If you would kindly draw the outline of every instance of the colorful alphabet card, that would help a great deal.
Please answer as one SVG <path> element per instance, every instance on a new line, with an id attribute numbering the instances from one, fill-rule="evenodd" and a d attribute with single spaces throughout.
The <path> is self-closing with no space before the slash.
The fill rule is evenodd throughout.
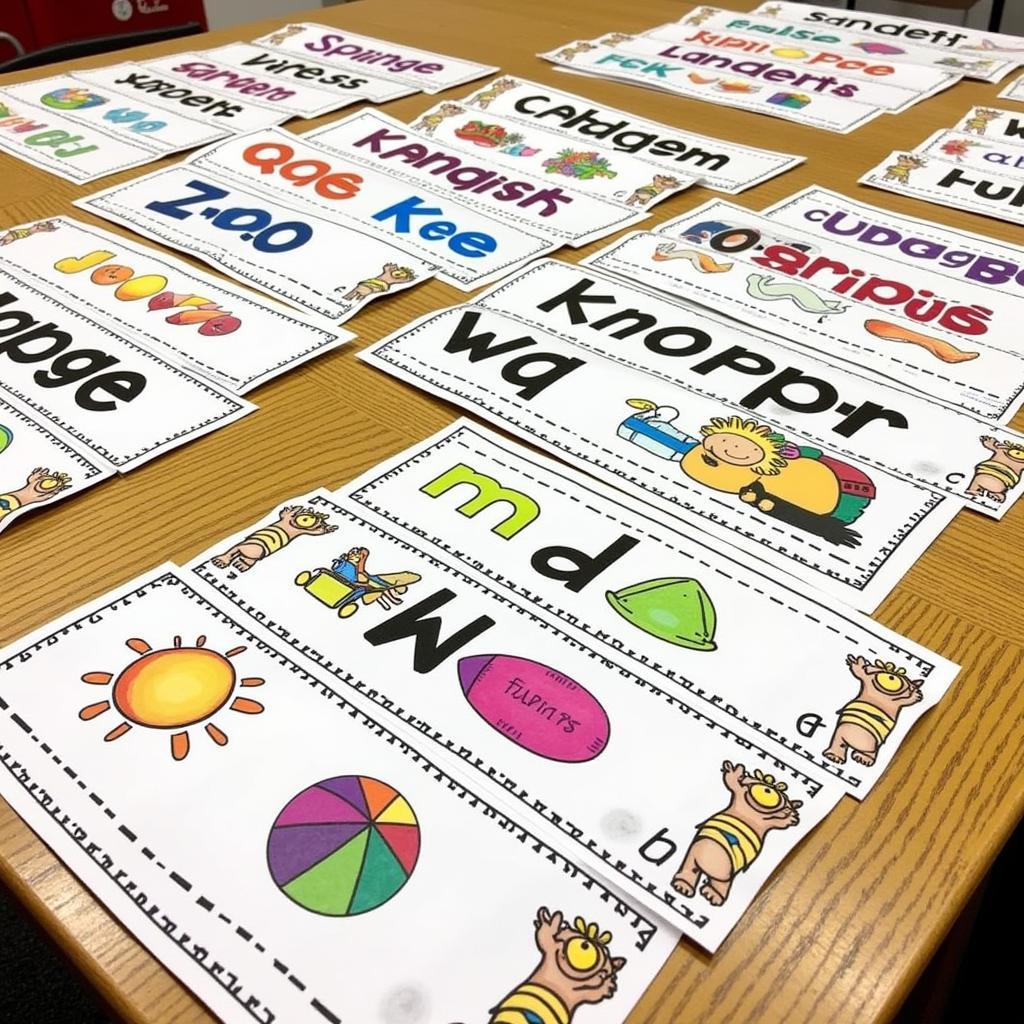
<path id="1" fill-rule="evenodd" d="M 456 1022 L 553 1021 L 577 1024 L 616 1024 L 624 1019 L 676 945 L 678 931 L 565 854 L 484 790 L 451 771 L 438 749 L 329 674 L 299 663 L 284 645 L 185 572 L 164 565 L 27 637 L 0 653 L 0 792 L 121 922 L 223 1021 L 302 1024 L 408 1020 Z M 775 823 L 800 797 L 754 755 L 741 762 L 673 778 L 707 817 L 736 790 L 746 795 L 744 819 L 776 793 Z M 702 843 L 709 866 L 719 862 L 709 838 Z M 674 825 L 681 837 L 693 832 L 691 816 Z M 740 833 L 748 851 L 754 834 L 738 817 Z M 817 813 L 810 799 L 799 815 Z M 782 832 L 768 846 L 787 845 Z"/>
<path id="2" fill-rule="evenodd" d="M 794 4 L 767 3 L 752 14 L 706 6 L 697 7 L 672 27 L 674 31 L 692 33 L 688 40 L 723 46 L 729 45 L 722 40 L 754 38 L 763 41 L 769 49 L 747 52 L 774 52 L 809 54 L 817 65 L 825 69 L 848 70 L 858 62 L 873 70 L 866 72 L 883 77 L 912 68 L 928 68 L 989 82 L 998 82 L 1013 70 L 1015 61 L 979 50 L 952 55 L 947 47 L 930 45 L 935 33 L 945 42 L 946 27 L 933 23 L 928 31 L 910 36 L 904 32 L 896 39 L 892 31 L 879 34 L 863 21 L 860 10 L 850 15 L 845 27 L 837 27 L 844 15 L 834 10 L 827 13 L 829 21 L 824 24 L 825 12 L 818 10 L 817 17 L 803 20 L 808 8 Z"/>
<path id="3" fill-rule="evenodd" d="M 496 67 L 397 43 L 339 30 L 333 27 L 315 23 L 298 23 L 288 25 L 252 42 L 283 52 L 313 59 L 320 63 L 348 73 L 366 73 L 430 94 L 438 93 L 495 72 Z"/>
<path id="4" fill-rule="evenodd" d="M 881 14 L 858 10 L 840 11 L 828 8 L 810 7 L 801 3 L 766 0 L 753 14 L 768 17 L 780 17 L 789 21 L 810 24 L 828 31 L 834 27 L 842 29 L 856 29 L 883 41 L 910 41 L 914 43 L 967 55 L 992 56 L 1006 61 L 1013 65 L 1024 64 L 1024 38 L 1012 35 L 978 30 L 930 21 Z"/>
<path id="5" fill-rule="evenodd" d="M 0 383 L 0 532 L 8 527 L 15 519 L 39 506 L 61 500 L 113 474 L 113 469 L 84 449 L 77 446 L 71 437 L 55 427 L 51 429 L 37 422 L 31 411 Z"/>
<path id="6" fill-rule="evenodd" d="M 860 84 L 844 81 L 836 75 L 774 60 L 748 61 L 726 58 L 724 73 L 699 67 L 703 59 L 717 56 L 712 49 L 688 51 L 679 59 L 665 59 L 656 55 L 661 42 L 652 47 L 654 55 L 634 49 L 631 37 L 614 44 L 607 41 L 620 35 L 599 40 L 576 40 L 539 56 L 566 69 L 660 89 L 677 95 L 747 110 L 846 135 L 884 113 L 882 108 L 854 99 Z"/>
<path id="7" fill-rule="evenodd" d="M 797 754 L 788 754 L 740 722 L 719 716 L 708 703 L 691 700 L 684 689 L 558 623 L 439 550 L 365 512 L 342 497 L 316 493 L 270 515 L 217 545 L 191 563 L 195 575 L 216 590 L 224 607 L 267 631 L 343 693 L 353 692 L 387 722 L 413 730 L 428 757 L 445 757 L 474 785 L 508 805 L 510 814 L 549 837 L 567 857 L 605 877 L 713 952 L 773 869 L 832 807 L 844 788 Z M 704 844 L 718 864 L 708 879 L 693 858 L 694 833 L 714 817 L 739 838 L 733 862 L 720 856 L 737 844 L 721 835 L 717 851 Z M 271 539 L 294 516 L 316 517 L 325 528 L 276 547 Z M 747 786 L 761 783 L 775 790 L 763 817 L 746 798 Z"/>
<path id="8" fill-rule="evenodd" d="M 539 129 L 555 135 L 575 151 L 588 151 L 594 145 L 633 157 L 646 164 L 652 176 L 649 202 L 689 178 L 696 177 L 709 189 L 729 193 L 738 193 L 797 166 L 805 158 L 746 146 L 696 134 L 603 105 L 589 99 L 528 80 L 502 76 L 455 103 L 441 103 L 424 114 L 414 127 L 426 132 L 438 132 L 453 114 L 451 107 L 470 108 L 474 113 L 487 112 L 481 120 L 483 133 L 492 121 L 503 127 L 506 119 L 518 123 L 517 133 L 524 133 L 523 146 L 528 145 Z M 509 153 L 505 138 L 491 132 L 498 149 Z"/>
<path id="9" fill-rule="evenodd" d="M 710 349 L 712 335 L 684 320 L 659 321 L 657 301 L 616 313 L 616 303 L 638 299 L 636 291 L 623 291 L 599 275 L 554 261 L 533 266 L 474 304 L 429 314 L 364 352 L 360 358 L 430 392 L 452 400 L 645 501 L 667 515 L 834 594 L 863 610 L 872 611 L 964 504 L 908 476 L 899 477 L 853 456 L 842 436 L 793 431 L 772 400 L 759 412 L 713 397 L 679 369 L 660 366 L 674 356 L 643 355 L 652 348 L 677 354 L 692 346 Z M 850 402 L 836 406 L 851 431 L 873 409 L 883 416 L 868 432 L 881 437 L 898 432 L 871 401 L 875 384 L 867 383 L 859 415 Z M 743 346 L 723 343 L 721 358 L 712 355 L 695 365 L 706 372 L 731 362 L 741 375 L 753 363 Z M 612 329 L 608 337 L 587 338 L 570 320 L 582 309 L 581 317 Z M 959 468 L 965 476 L 992 454 L 977 440 L 969 461 Z M 540 320 L 500 311 L 505 302 L 523 311 L 547 305 L 549 314 Z M 621 344 L 642 323 L 652 343 Z M 742 435 L 743 457 L 729 454 L 734 438 Z M 708 440 L 723 450 L 718 458 L 705 448 Z M 558 331 L 539 324 L 568 325 Z"/>
<path id="10" fill-rule="evenodd" d="M 965 279 L 955 283 L 923 265 L 879 253 L 866 254 L 843 240 L 776 226 L 765 217 L 723 200 L 714 200 L 660 226 L 657 234 L 635 235 L 598 254 L 593 263 L 805 345 L 829 358 L 847 361 L 858 368 L 999 424 L 1008 421 L 1024 399 L 1024 352 L 1017 325 L 1024 314 L 1024 301 L 1014 292 L 995 292 Z"/>
<path id="11" fill-rule="evenodd" d="M 12 229 L 5 235 L 18 243 L 4 248 L 4 261 L 37 287 L 73 298 L 78 306 L 116 332 L 126 333 L 160 354 L 194 372 L 203 374 L 237 393 L 243 393 L 306 360 L 338 346 L 353 337 L 349 332 L 314 324 L 282 306 L 270 303 L 145 245 L 70 218 L 55 218 Z"/>
<path id="12" fill-rule="evenodd" d="M 821 774 L 838 777 L 852 795 L 863 795 L 882 774 L 912 723 L 939 701 L 955 675 L 956 667 L 806 588 L 798 592 L 651 516 L 652 509 L 573 470 L 464 420 L 374 468 L 336 493 L 470 568 L 499 590 L 529 603 L 534 613 L 617 659 L 711 715 L 754 730 L 766 746 L 778 745 L 781 757 L 801 756 Z"/>

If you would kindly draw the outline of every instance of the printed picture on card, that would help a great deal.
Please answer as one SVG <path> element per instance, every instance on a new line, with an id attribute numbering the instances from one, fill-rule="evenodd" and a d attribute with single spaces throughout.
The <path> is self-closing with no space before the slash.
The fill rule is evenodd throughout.
<path id="1" fill-rule="evenodd" d="M 496 67 L 349 32 L 342 32 L 331 26 L 313 23 L 299 23 L 288 25 L 253 41 L 256 45 L 265 45 L 289 53 L 311 58 L 344 71 L 368 73 L 431 94 L 461 85 L 497 71 Z"/>
<path id="2" fill-rule="evenodd" d="M 1007 175 L 1015 175 L 1024 179 L 1024 137 L 1019 145 L 976 138 L 966 132 L 952 131 L 937 131 L 916 146 L 915 153 L 926 158 L 933 157 L 984 172 L 994 170 Z"/>
<path id="3" fill-rule="evenodd" d="M 846 455 L 844 447 L 832 448 L 784 430 L 772 415 L 755 415 L 651 373 L 628 360 L 599 354 L 555 334 L 483 306 L 467 305 L 428 315 L 363 353 L 364 360 L 436 395 L 448 398 L 656 507 L 659 511 L 838 596 L 857 607 L 871 612 L 963 504 L 912 481 L 891 476 Z M 743 456 L 730 454 L 735 443 L 745 450 Z"/>
<path id="4" fill-rule="evenodd" d="M 379 714 L 402 724 L 453 761 L 469 780 L 507 803 L 514 817 L 550 830 L 567 856 L 603 875 L 710 951 L 718 947 L 769 874 L 836 802 L 843 790 L 828 774 L 766 745 L 756 733 L 691 701 L 682 689 L 564 631 L 517 600 L 420 545 L 417 537 L 397 534 L 336 497 L 316 493 L 295 503 L 329 527 L 258 557 L 266 532 L 279 524 L 279 510 L 199 556 L 191 567 L 235 611 L 262 625 L 300 658 L 308 660 L 342 692 L 353 691 Z M 700 845 L 716 863 L 710 877 L 694 844 L 706 824 L 717 816 L 723 832 L 743 835 L 735 861 L 721 857 L 735 844 L 723 833 Z M 761 803 L 747 800 L 750 785 L 772 788 Z"/>
<path id="5" fill-rule="evenodd" d="M 0 532 L 23 515 L 63 500 L 112 474 L 112 469 L 72 443 L 71 438 L 57 430 L 52 430 L 37 422 L 29 410 L 0 383 Z"/>
<path id="6" fill-rule="evenodd" d="M 596 255 L 595 264 L 636 278 L 675 295 L 798 342 L 940 400 L 998 422 L 1008 421 L 1024 395 L 1024 349 L 1017 343 L 1015 324 L 1024 312 L 1024 303 L 1012 294 L 998 294 L 965 280 L 955 283 L 923 267 L 875 253 L 869 261 L 858 249 L 834 238 L 827 239 L 777 227 L 766 218 L 730 203 L 714 200 L 660 226 L 658 233 L 633 236 Z"/>
<path id="7" fill-rule="evenodd" d="M 507 117 L 530 127 L 544 128 L 580 149 L 596 144 L 644 160 L 657 176 L 652 178 L 651 199 L 688 176 L 697 176 L 707 188 L 728 193 L 740 192 L 797 166 L 804 158 L 741 145 L 695 134 L 603 105 L 599 106 L 587 98 L 524 79 L 501 77 L 454 104 L 487 114 L 485 122 L 492 116 Z M 422 131 L 442 122 L 436 115 L 445 111 L 444 103 L 429 111 L 430 121 L 421 127 Z"/>
<path id="8" fill-rule="evenodd" d="M 956 669 L 855 613 L 834 609 L 834 602 L 796 591 L 650 516 L 651 509 L 567 467 L 464 420 L 374 468 L 337 492 L 393 525 L 410 532 L 531 605 L 532 610 L 569 633 L 580 632 L 600 650 L 629 658 L 636 671 L 685 689 L 687 700 L 755 730 L 762 738 L 838 777 L 854 796 L 866 792 L 890 762 L 906 729 L 941 698 Z M 851 698 L 836 710 L 839 695 Z"/>
<path id="9" fill-rule="evenodd" d="M 152 248 L 70 218 L 53 218 L 12 229 L 0 238 L 5 262 L 42 290 L 73 297 L 77 305 L 116 332 L 127 333 L 151 349 L 197 373 L 203 374 L 241 394 L 302 362 L 351 339 L 350 333 L 317 325 L 281 306 L 263 302 L 256 294 L 244 292 Z M 3 243 L 7 236 L 17 239 L 17 245 Z"/>
<path id="10" fill-rule="evenodd" d="M 1024 146 L 1024 112 L 981 106 L 976 106 L 969 109 L 952 130 L 981 139 Z"/>
<path id="11" fill-rule="evenodd" d="M 0 792 L 134 936 L 222 1019 L 318 1023 L 394 1019 L 398 1013 L 448 1021 L 528 1019 L 615 1024 L 627 1015 L 675 946 L 679 932 L 564 853 L 450 768 L 396 721 L 326 673 L 313 673 L 249 618 L 173 567 L 165 565 L 7 647 L 0 663 Z M 693 780 L 694 796 L 718 804 L 726 791 L 721 777 Z M 749 757 L 744 792 L 786 783 L 757 777 Z M 184 677 L 194 682 L 184 699 L 174 683 Z M 145 775 L 147 787 L 124 786 L 130 775 Z M 473 949 L 474 970 L 465 972 L 466 949 Z"/>

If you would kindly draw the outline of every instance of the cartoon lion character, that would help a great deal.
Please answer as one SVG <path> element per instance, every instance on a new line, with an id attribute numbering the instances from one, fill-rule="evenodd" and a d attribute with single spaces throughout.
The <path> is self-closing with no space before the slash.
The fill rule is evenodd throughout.
<path id="1" fill-rule="evenodd" d="M 651 183 L 636 188 L 626 201 L 626 205 L 630 206 L 637 205 L 645 207 L 654 199 L 667 190 L 680 187 L 681 183 L 677 178 L 666 175 L 655 175 Z"/>
<path id="2" fill-rule="evenodd" d="M 556 53 L 556 57 L 566 61 L 571 61 L 576 55 L 597 49 L 597 44 L 586 41 L 578 41 L 563 48 Z"/>
<path id="3" fill-rule="evenodd" d="M 491 103 L 504 93 L 516 87 L 519 83 L 515 79 L 509 78 L 501 78 L 492 83 L 487 89 L 481 91 L 471 102 L 482 109 L 487 109 Z"/>
<path id="4" fill-rule="evenodd" d="M 375 294 L 383 294 L 389 291 L 393 285 L 408 282 L 414 280 L 416 275 L 412 269 L 407 267 L 400 267 L 394 263 L 388 263 L 383 266 L 381 274 L 377 277 L 364 280 L 345 293 L 343 298 L 347 300 L 359 300 L 367 298 Z"/>
<path id="5" fill-rule="evenodd" d="M 447 118 L 458 115 L 464 112 L 464 108 L 454 103 L 446 102 L 439 105 L 436 111 L 422 115 L 419 121 L 412 126 L 414 130 L 418 130 L 428 135 L 432 136 L 441 123 Z"/>
<path id="6" fill-rule="evenodd" d="M 686 897 L 693 897 L 702 876 L 706 879 L 700 890 L 702 896 L 714 906 L 720 906 L 726 901 L 735 875 L 747 869 L 761 852 L 766 834 L 772 830 L 787 828 L 799 824 L 798 810 L 803 801 L 788 798 L 786 783 L 756 769 L 749 774 L 743 765 L 724 761 L 722 768 L 722 779 L 731 797 L 729 805 L 700 824 L 679 868 L 672 881 L 672 887 Z"/>
<path id="7" fill-rule="evenodd" d="M 714 418 L 701 429 L 701 442 L 688 450 L 679 462 L 683 472 L 692 480 L 718 491 L 735 494 L 745 503 L 755 506 L 759 511 L 842 546 L 859 545 L 859 535 L 849 528 L 875 497 L 875 484 L 864 472 L 813 447 L 792 444 L 768 425 L 734 415 Z"/>
<path id="8" fill-rule="evenodd" d="M 551 912 L 542 905 L 535 920 L 535 941 L 542 958 L 533 973 L 490 1011 L 489 1024 L 570 1024 L 580 1006 L 604 1001 L 615 995 L 618 974 L 626 964 L 625 958 L 611 956 L 612 933 L 600 930 L 598 925 L 577 917 L 571 926 L 565 922 L 560 911 Z"/>
<path id="9" fill-rule="evenodd" d="M 899 184 L 907 184 L 911 171 L 926 166 L 926 160 L 918 155 L 905 153 L 896 155 L 896 163 L 886 167 L 882 181 L 895 181 Z"/>
<path id="10" fill-rule="evenodd" d="M 1018 484 L 1024 471 L 1024 447 L 1021 443 L 1009 441 L 1001 442 L 990 436 L 981 436 L 981 443 L 993 456 L 976 465 L 974 477 L 965 494 L 990 498 L 1000 504 L 1005 501 L 1006 493 Z"/>
<path id="11" fill-rule="evenodd" d="M 866 766 L 874 765 L 879 749 L 894 727 L 901 708 L 921 702 L 923 680 L 910 680 L 905 669 L 877 659 L 873 664 L 862 657 L 849 654 L 847 661 L 850 671 L 860 684 L 860 690 L 856 698 L 839 710 L 837 725 L 828 748 L 823 753 L 826 758 L 836 763 L 846 763 L 848 753 L 857 762 Z"/>
<path id="12" fill-rule="evenodd" d="M 0 521 L 19 509 L 29 505 L 51 500 L 71 486 L 71 476 L 62 472 L 52 472 L 47 468 L 38 467 L 32 470 L 23 486 L 10 492 L 0 494 Z"/>
<path id="13" fill-rule="evenodd" d="M 213 564 L 222 569 L 232 566 L 241 572 L 248 571 L 260 560 L 280 550 L 298 536 L 307 535 L 324 535 L 335 531 L 337 527 L 328 523 L 326 514 L 302 506 L 288 506 L 281 509 L 277 521 L 257 529 L 243 540 L 212 559 Z"/>
<path id="14" fill-rule="evenodd" d="M 985 135 L 988 124 L 1000 116 L 1000 111 L 996 109 L 979 107 L 975 107 L 972 116 L 965 121 L 963 131 L 970 132 L 979 135 Z"/>

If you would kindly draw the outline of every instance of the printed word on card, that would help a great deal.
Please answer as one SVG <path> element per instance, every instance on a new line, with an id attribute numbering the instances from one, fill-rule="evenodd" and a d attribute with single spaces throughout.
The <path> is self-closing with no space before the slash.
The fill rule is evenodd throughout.
<path id="1" fill-rule="evenodd" d="M 284 1021 L 306 1024 L 392 1020 L 413 1011 L 423 1020 L 485 1021 L 528 1009 L 540 1019 L 616 1024 L 627 1015 L 675 946 L 678 931 L 558 850 L 505 806 L 452 772 L 437 751 L 328 673 L 317 672 L 191 575 L 165 565 L 6 648 L 0 655 L 0 793 L 129 930 L 224 1021 Z M 726 793 L 721 765 L 691 783 L 712 809 Z M 184 673 L 197 681 L 185 700 L 173 685 Z M 749 787 L 766 785 L 748 756 Z M 145 775 L 147 786 L 124 786 L 131 775 Z M 473 970 L 464 971 L 467 950 L 472 950 Z"/>

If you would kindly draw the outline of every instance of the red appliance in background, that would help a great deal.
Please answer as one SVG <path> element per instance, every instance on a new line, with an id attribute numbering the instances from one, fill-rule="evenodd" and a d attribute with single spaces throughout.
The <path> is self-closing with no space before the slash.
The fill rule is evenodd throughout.
<path id="1" fill-rule="evenodd" d="M 98 38 L 126 36 L 125 45 L 131 45 L 130 37 L 159 30 L 171 29 L 189 23 L 199 23 L 203 32 L 208 28 L 202 0 L 65 0 L 1 0 L 0 5 L 0 33 L 7 33 L 16 39 L 26 53 L 64 44 Z M 19 55 L 16 49 L 0 35 L 0 63 Z"/>

